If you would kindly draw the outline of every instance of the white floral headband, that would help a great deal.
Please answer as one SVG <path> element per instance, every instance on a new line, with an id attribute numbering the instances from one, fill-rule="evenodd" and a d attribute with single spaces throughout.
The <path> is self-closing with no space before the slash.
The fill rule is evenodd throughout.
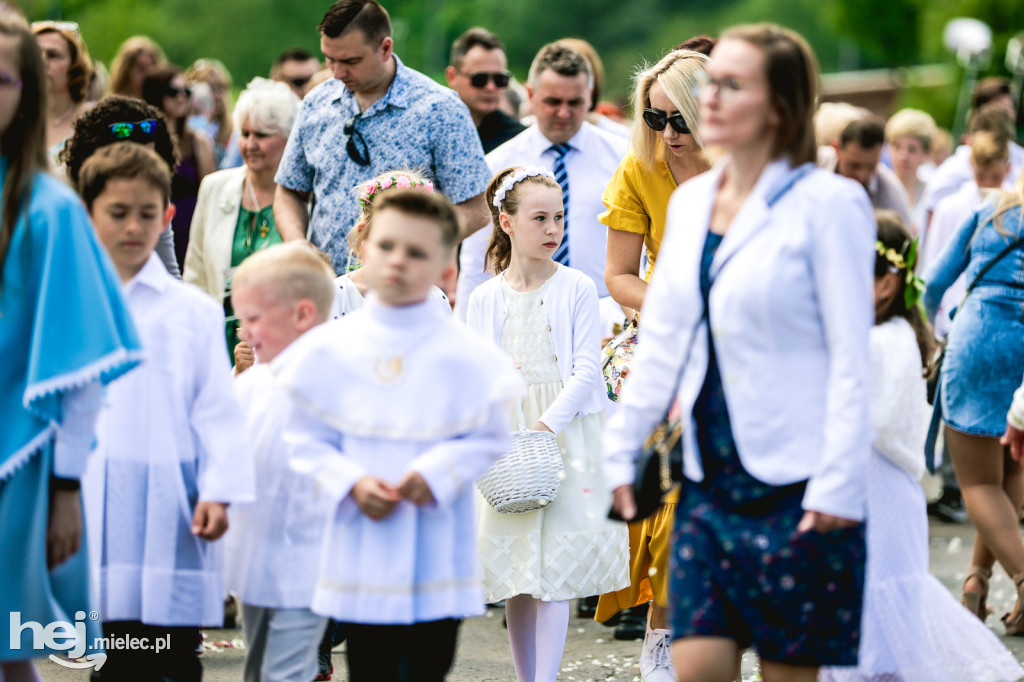
<path id="1" fill-rule="evenodd" d="M 506 195 L 517 183 L 529 177 L 540 176 L 545 176 L 555 180 L 554 174 L 550 171 L 546 169 L 538 167 L 530 168 L 519 168 L 507 177 L 499 188 L 495 193 L 492 203 L 496 208 L 500 209 Z"/>

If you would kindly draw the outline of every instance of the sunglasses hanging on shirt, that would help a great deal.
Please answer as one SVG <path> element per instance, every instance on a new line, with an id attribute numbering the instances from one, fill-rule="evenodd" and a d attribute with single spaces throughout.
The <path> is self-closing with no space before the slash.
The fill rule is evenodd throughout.
<path id="1" fill-rule="evenodd" d="M 644 122 L 653 130 L 659 132 L 664 131 L 667 125 L 671 125 L 674 130 L 681 134 L 691 134 L 691 130 L 682 115 L 677 112 L 668 117 L 664 111 L 648 108 L 644 110 L 643 117 Z"/>
<path id="2" fill-rule="evenodd" d="M 343 131 L 348 137 L 346 150 L 350 159 L 359 165 L 364 166 L 368 166 L 370 162 L 369 152 L 367 144 L 361 133 L 356 129 L 355 125 L 358 115 L 350 117 L 344 126 Z"/>

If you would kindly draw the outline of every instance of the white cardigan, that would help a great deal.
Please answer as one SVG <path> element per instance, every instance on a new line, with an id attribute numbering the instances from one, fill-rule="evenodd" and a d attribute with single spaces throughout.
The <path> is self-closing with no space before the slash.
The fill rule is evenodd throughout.
<path id="1" fill-rule="evenodd" d="M 734 438 L 742 465 L 757 479 L 776 486 L 808 480 L 803 508 L 850 519 L 863 520 L 866 509 L 866 471 L 870 453 L 868 335 L 874 319 L 872 276 L 876 227 L 868 196 L 858 183 L 821 170 L 812 170 L 797 181 L 785 160 L 768 164 L 725 235 L 711 265 L 710 321 Z M 703 309 L 699 272 L 713 204 L 728 157 L 711 170 L 683 184 L 669 201 L 667 233 L 644 305 L 641 338 L 619 406 L 605 430 L 606 474 L 611 488 L 633 482 L 633 458 L 672 402 L 675 386 L 683 415 L 690 415 L 706 375 L 709 357 L 707 326 L 700 321 Z M 683 437 L 685 475 L 692 481 L 704 478 L 692 418 Z"/>
<path id="2" fill-rule="evenodd" d="M 226 283 L 230 273 L 232 246 L 242 200 L 243 184 L 248 169 L 244 166 L 218 171 L 206 176 L 201 183 L 190 229 L 189 242 L 185 258 L 183 277 L 184 281 L 196 285 L 219 302 L 223 302 Z"/>
<path id="3" fill-rule="evenodd" d="M 560 433 L 573 419 L 602 411 L 606 402 L 600 365 L 601 339 L 597 290 L 592 280 L 580 271 L 559 264 L 550 285 L 542 299 L 552 343 L 563 385 L 562 391 L 539 419 L 555 433 Z M 507 312 L 501 288 L 503 276 L 496 276 L 477 287 L 470 296 L 466 324 L 499 346 L 501 334 Z"/>

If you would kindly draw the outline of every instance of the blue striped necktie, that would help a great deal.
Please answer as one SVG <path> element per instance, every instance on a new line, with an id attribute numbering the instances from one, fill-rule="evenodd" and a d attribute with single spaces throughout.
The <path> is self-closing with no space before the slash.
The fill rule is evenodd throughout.
<path id="1" fill-rule="evenodd" d="M 554 253 L 553 258 L 556 262 L 569 266 L 569 185 L 568 176 L 564 161 L 565 156 L 572 148 L 567 144 L 555 144 L 548 149 L 555 152 L 555 158 L 553 169 L 555 177 L 562 190 L 564 214 L 564 229 L 562 241 Z"/>

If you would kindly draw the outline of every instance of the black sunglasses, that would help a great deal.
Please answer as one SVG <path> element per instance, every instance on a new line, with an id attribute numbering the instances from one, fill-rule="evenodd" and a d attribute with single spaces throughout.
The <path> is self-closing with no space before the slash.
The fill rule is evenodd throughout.
<path id="1" fill-rule="evenodd" d="M 294 87 L 299 88 L 304 86 L 311 80 L 312 76 L 305 76 L 303 77 L 298 77 L 286 79 L 285 80 Z"/>
<path id="2" fill-rule="evenodd" d="M 497 72 L 493 73 L 483 72 L 468 74 L 470 84 L 475 88 L 482 88 L 486 87 L 489 81 L 493 80 L 494 84 L 497 88 L 506 88 L 509 84 L 511 75 L 507 72 Z"/>
<path id="3" fill-rule="evenodd" d="M 121 140 L 134 140 L 146 143 L 150 142 L 157 129 L 157 123 L 156 119 L 145 119 L 145 120 L 134 122 L 118 122 L 109 125 L 109 129 L 114 138 Z"/>
<path id="4" fill-rule="evenodd" d="M 368 147 L 365 140 L 359 131 L 354 127 L 358 116 L 352 116 L 344 126 L 343 131 L 348 137 L 346 148 L 349 157 L 357 164 L 363 166 L 368 166 L 370 162 Z"/>
<path id="5" fill-rule="evenodd" d="M 643 113 L 643 121 L 653 130 L 659 132 L 664 131 L 667 125 L 671 125 L 674 130 L 681 134 L 690 134 L 691 130 L 682 115 L 678 112 L 670 116 L 666 116 L 665 112 L 656 109 L 646 108 Z"/>
<path id="6" fill-rule="evenodd" d="M 187 86 L 181 88 L 171 85 L 166 87 L 167 96 L 172 98 L 176 97 L 180 94 L 184 94 L 187 98 L 191 98 L 192 94 L 192 89 Z"/>

